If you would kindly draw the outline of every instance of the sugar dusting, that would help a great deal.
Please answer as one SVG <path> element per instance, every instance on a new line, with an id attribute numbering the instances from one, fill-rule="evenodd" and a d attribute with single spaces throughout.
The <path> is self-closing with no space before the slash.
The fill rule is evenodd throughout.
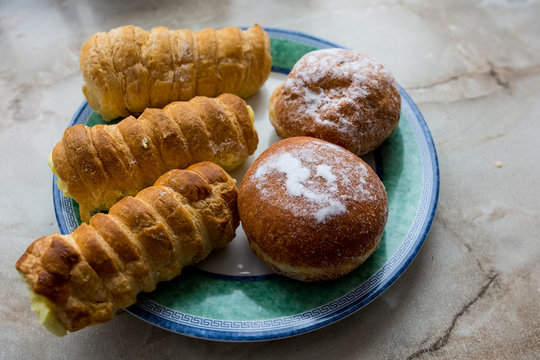
<path id="1" fill-rule="evenodd" d="M 327 182 L 332 183 L 336 180 L 336 176 L 332 173 L 332 169 L 329 165 L 323 164 L 319 165 L 317 165 L 316 170 L 316 175 L 314 176 L 318 176 L 323 178 L 327 180 Z"/>
<path id="2" fill-rule="evenodd" d="M 295 216 L 312 217 L 319 223 L 324 223 L 328 218 L 345 213 L 348 201 L 358 201 L 362 197 L 366 198 L 372 196 L 370 189 L 354 189 L 350 188 L 352 173 L 356 177 L 360 176 L 360 182 L 365 183 L 364 177 L 368 175 L 367 169 L 361 162 L 354 166 L 347 162 L 339 161 L 344 156 L 353 156 L 341 148 L 323 141 L 314 141 L 303 146 L 277 152 L 264 159 L 255 172 L 254 177 L 257 187 L 264 199 L 279 202 L 279 206 L 291 211 Z M 265 185 L 268 178 L 277 179 L 282 188 L 281 194 L 285 194 L 288 196 L 276 196 L 276 193 L 267 189 Z M 291 197 L 296 198 L 292 202 Z"/>
<path id="3" fill-rule="evenodd" d="M 323 127 L 337 133 L 353 142 L 357 139 L 374 134 L 378 134 L 384 129 L 378 122 L 370 120 L 376 104 L 372 104 L 370 99 L 375 94 L 385 93 L 392 97 L 391 103 L 399 104 L 399 100 L 389 88 L 393 86 L 397 89 L 397 84 L 391 72 L 379 61 L 367 56 L 345 49 L 334 48 L 314 51 L 305 55 L 296 63 L 284 84 L 282 89 L 284 109 L 294 109 L 295 116 L 287 118 L 288 122 L 294 123 L 296 127 L 302 129 L 302 133 L 307 134 L 317 127 Z"/>

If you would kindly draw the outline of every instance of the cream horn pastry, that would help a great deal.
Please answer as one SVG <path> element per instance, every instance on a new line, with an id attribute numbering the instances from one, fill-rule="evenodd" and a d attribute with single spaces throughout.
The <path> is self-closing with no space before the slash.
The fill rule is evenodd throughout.
<path id="1" fill-rule="evenodd" d="M 84 82 L 82 90 L 91 107 L 100 114 L 106 121 L 117 118 L 140 114 L 148 107 L 160 108 L 171 102 L 188 100 L 195 96 L 203 96 L 214 97 L 222 93 L 232 93 L 244 98 L 251 96 L 262 86 L 269 76 L 272 62 L 269 36 L 260 26 L 255 25 L 246 30 L 235 27 L 227 27 L 217 30 L 208 28 L 195 32 L 186 29 L 180 30 L 170 30 L 164 27 L 157 27 L 147 31 L 135 26 L 129 25 L 94 34 L 82 47 L 80 53 L 80 67 Z"/>
<path id="2" fill-rule="evenodd" d="M 39 314 L 40 322 L 57 335 L 63 335 L 68 331 L 76 331 L 91 325 L 107 322 L 112 318 L 116 310 L 135 304 L 137 293 L 154 291 L 158 282 L 170 280 L 179 275 L 184 267 L 202 260 L 214 249 L 223 247 L 233 239 L 239 222 L 236 205 L 237 193 L 235 182 L 221 167 L 209 162 L 193 165 L 186 170 L 171 170 L 160 177 L 154 185 L 143 190 L 134 197 L 126 197 L 112 207 L 108 214 L 98 213 L 92 217 L 89 224 L 83 223 L 70 235 L 53 234 L 35 240 L 17 262 L 16 267 L 30 290 L 33 309 Z"/>
<path id="3" fill-rule="evenodd" d="M 254 153 L 258 143 L 258 136 L 254 126 L 254 113 L 241 97 L 230 94 L 222 94 L 216 98 L 196 97 L 187 102 L 175 102 L 162 109 L 147 109 L 137 119 L 131 116 L 114 125 L 98 125 L 89 127 L 79 124 L 66 129 L 60 142 L 56 144 L 49 159 L 50 166 L 58 178 L 58 185 L 65 195 L 73 198 L 80 206 L 81 220 L 88 221 L 91 212 L 106 210 L 123 197 L 135 194 L 142 189 L 153 184 L 159 176 L 171 169 L 182 169 L 200 161 L 211 161 L 230 171 L 240 165 L 250 155 Z"/>

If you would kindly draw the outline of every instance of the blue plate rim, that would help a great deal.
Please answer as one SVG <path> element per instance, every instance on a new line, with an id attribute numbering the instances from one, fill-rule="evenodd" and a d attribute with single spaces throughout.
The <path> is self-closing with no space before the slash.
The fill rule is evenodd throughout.
<path id="1" fill-rule="evenodd" d="M 430 131 L 420 111 L 412 99 L 404 89 L 400 87 L 402 102 L 406 104 L 415 122 L 408 116 L 409 123 L 413 129 L 421 153 L 423 174 L 422 200 L 427 196 L 427 203 L 419 204 L 413 224 L 400 248 L 380 269 L 365 282 L 343 297 L 345 297 L 366 285 L 373 287 L 368 293 L 349 302 L 347 306 L 329 310 L 321 316 L 309 317 L 309 313 L 333 303 L 326 304 L 321 307 L 291 316 L 253 321 L 222 321 L 185 314 L 189 318 L 188 322 L 173 321 L 180 315 L 175 310 L 164 308 L 156 310 L 156 304 L 140 295 L 138 303 L 124 310 L 139 318 L 163 329 L 193 337 L 221 341 L 235 341 L 240 342 L 269 340 L 289 337 L 309 332 L 327 326 L 356 312 L 378 297 L 400 277 L 418 254 L 427 236 L 433 221 L 438 201 L 440 180 L 437 152 Z M 318 48 L 343 47 L 326 40 L 297 31 L 265 27 L 271 38 L 276 38 L 295 41 Z M 72 200 L 63 196 L 56 184 L 57 177 L 53 174 L 53 202 L 57 221 L 61 234 L 71 233 L 70 226 L 77 221 L 61 209 L 73 207 Z M 386 274 L 384 269 L 396 256 L 419 219 L 424 221 L 415 233 L 416 237 L 403 256 L 404 260 L 396 267 Z M 83 115 L 93 112 L 87 102 L 83 101 L 67 126 L 77 124 Z M 373 284 L 368 283 L 382 271 L 384 281 Z M 279 326 L 265 328 L 263 324 L 279 323 Z M 425 211 L 421 219 L 417 213 L 421 208 Z M 271 70 L 283 73 L 285 69 L 273 68 Z M 296 316 L 299 321 L 289 321 Z"/>

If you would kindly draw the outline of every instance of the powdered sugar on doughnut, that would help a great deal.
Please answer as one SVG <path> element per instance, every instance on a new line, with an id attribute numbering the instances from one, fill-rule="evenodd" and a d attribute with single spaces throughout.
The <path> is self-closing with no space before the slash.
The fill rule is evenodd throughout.
<path id="1" fill-rule="evenodd" d="M 336 143 L 359 155 L 372 150 L 391 134 L 399 120 L 400 108 L 400 97 L 398 85 L 390 71 L 377 60 L 365 55 L 346 49 L 333 48 L 314 51 L 303 56 L 294 66 L 287 79 L 276 91 L 275 96 L 271 100 L 271 121 L 281 137 L 300 136 L 313 136 Z"/>
<path id="2" fill-rule="evenodd" d="M 310 52 L 300 59 L 294 67 L 284 86 L 291 94 L 303 97 L 304 101 L 299 111 L 311 116 L 314 121 L 334 128 L 345 133 L 350 132 L 352 125 L 349 120 L 351 116 L 360 116 L 362 108 L 362 99 L 369 95 L 370 89 L 379 87 L 375 74 L 382 75 L 388 82 L 394 82 L 393 76 L 382 64 L 373 58 L 355 53 L 348 50 L 335 48 Z M 340 109 L 353 109 L 353 114 L 340 114 Z M 331 82 L 338 84 L 330 87 L 324 85 Z M 328 114 L 337 114 L 341 116 L 332 117 Z"/>
<path id="3" fill-rule="evenodd" d="M 367 187 L 362 188 L 352 187 L 351 175 L 359 179 L 360 183 L 366 184 L 365 177 L 369 175 L 366 166 L 360 161 L 355 163 L 340 161 L 340 158 L 354 156 L 338 146 L 320 141 L 314 141 L 306 145 L 279 151 L 264 159 L 254 173 L 254 179 L 262 197 L 266 201 L 272 201 L 279 202 L 279 206 L 290 211 L 296 216 L 314 218 L 317 222 L 322 223 L 332 217 L 346 212 L 348 202 L 373 198 L 373 191 Z M 269 178 L 277 180 L 282 190 L 276 193 L 265 186 Z M 284 192 L 287 196 L 281 196 Z"/>

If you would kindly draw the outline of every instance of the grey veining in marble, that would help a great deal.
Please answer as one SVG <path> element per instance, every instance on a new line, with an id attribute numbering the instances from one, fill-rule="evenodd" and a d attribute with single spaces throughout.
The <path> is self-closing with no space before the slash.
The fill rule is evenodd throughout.
<path id="1" fill-rule="evenodd" d="M 137 358 L 302 359 L 537 359 L 540 353 L 540 169 L 540 20 L 540 2 L 529 0 L 438 1 L 205 1 L 140 1 L 17 1 L 0 3 L 0 165 L 0 247 L 1 288 L 0 293 L 0 359 L 34 358 L 53 359 Z M 429 126 L 438 151 L 441 180 L 439 205 L 429 236 L 414 262 L 393 286 L 365 308 L 341 321 L 318 331 L 283 340 L 257 343 L 217 343 L 169 333 L 121 312 L 112 322 L 57 339 L 39 327 L 26 299 L 26 291 L 13 265 L 33 239 L 57 231 L 51 196 L 51 177 L 46 158 L 83 98 L 78 63 L 79 47 L 91 34 L 125 24 L 197 29 L 230 25 L 249 25 L 253 23 L 305 32 L 376 57 L 385 63 L 419 106 Z"/>

